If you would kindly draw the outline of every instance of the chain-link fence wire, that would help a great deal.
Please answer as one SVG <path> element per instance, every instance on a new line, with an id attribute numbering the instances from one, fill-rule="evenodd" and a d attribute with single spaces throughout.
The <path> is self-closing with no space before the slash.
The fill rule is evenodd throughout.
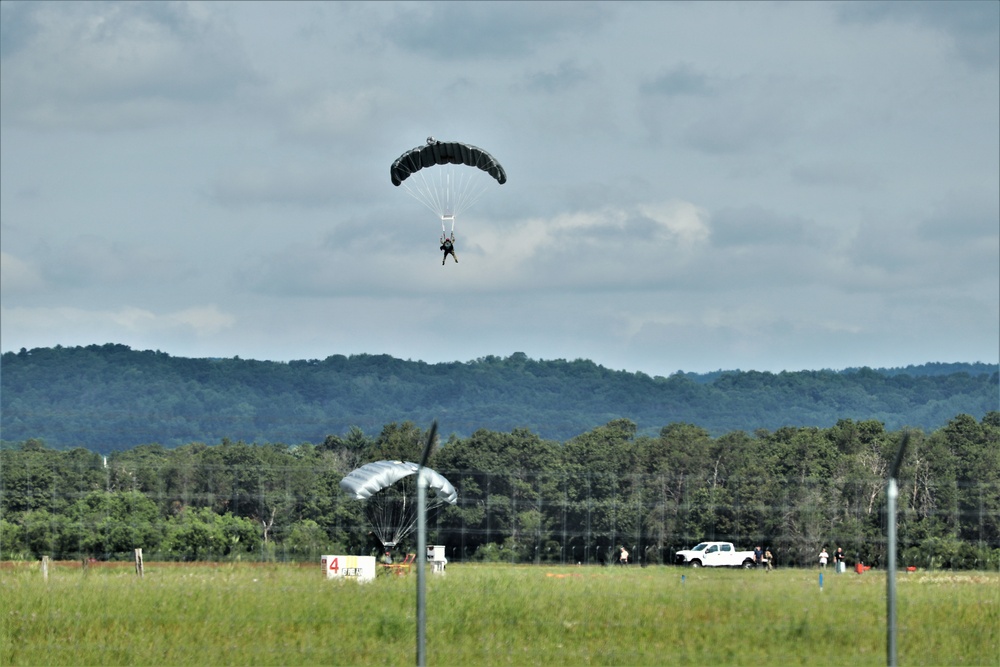
<path id="1" fill-rule="evenodd" d="M 632 565 L 672 564 L 675 552 L 703 541 L 732 541 L 737 549 L 770 548 L 778 565 L 813 566 L 823 549 L 843 548 L 850 563 L 860 562 L 878 567 L 886 562 L 884 495 L 885 480 L 873 476 L 828 478 L 718 477 L 673 475 L 668 473 L 621 475 L 597 472 L 574 475 L 519 470 L 502 472 L 442 471 L 458 489 L 458 503 L 430 516 L 430 543 L 444 546 L 449 561 L 606 565 L 616 561 L 619 548 L 626 547 Z M 32 558 L 42 554 L 65 558 L 128 559 L 133 547 L 144 547 L 148 560 L 224 560 L 234 558 L 283 561 L 314 560 L 326 552 L 365 554 L 382 552 L 359 502 L 350 500 L 335 487 L 342 474 L 323 467 L 247 467 L 202 464 L 195 469 L 149 467 L 126 474 L 106 468 L 88 471 L 73 485 L 58 477 L 6 470 L 0 548 L 3 559 Z M 922 568 L 997 569 L 1000 558 L 1000 484 L 953 480 L 941 483 L 925 480 L 900 482 L 898 563 Z M 111 501 L 137 493 L 149 502 L 144 508 Z M 404 542 L 396 549 L 413 551 L 414 545 Z M 203 538 L 204 543 L 195 549 L 190 542 Z"/>

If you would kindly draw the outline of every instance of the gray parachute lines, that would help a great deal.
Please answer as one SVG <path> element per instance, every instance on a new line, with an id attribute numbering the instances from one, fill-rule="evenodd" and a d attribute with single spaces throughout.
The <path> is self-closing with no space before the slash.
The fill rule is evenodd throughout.
<path id="1" fill-rule="evenodd" d="M 339 483 L 341 489 L 351 497 L 364 503 L 364 511 L 374 534 L 386 549 L 392 549 L 412 531 L 416 524 L 416 488 L 415 479 L 407 479 L 417 473 L 419 466 L 411 462 L 382 460 L 363 465 L 346 476 Z M 451 483 L 436 471 L 425 467 L 423 473 L 428 485 L 428 511 L 447 504 L 457 504 L 457 492 Z"/>

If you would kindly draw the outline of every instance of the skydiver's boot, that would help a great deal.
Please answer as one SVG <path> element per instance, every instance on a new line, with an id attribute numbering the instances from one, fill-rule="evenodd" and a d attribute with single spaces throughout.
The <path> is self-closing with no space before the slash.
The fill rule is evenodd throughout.
<path id="1" fill-rule="evenodd" d="M 444 265 L 445 264 L 446 256 L 442 259 L 442 265 Z"/>

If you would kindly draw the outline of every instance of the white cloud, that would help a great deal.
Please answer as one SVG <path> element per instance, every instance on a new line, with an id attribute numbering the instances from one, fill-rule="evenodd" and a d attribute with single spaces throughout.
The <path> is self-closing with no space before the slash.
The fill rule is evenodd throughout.
<path id="1" fill-rule="evenodd" d="M 221 311 L 215 304 L 211 305 L 194 307 L 164 315 L 161 319 L 169 326 L 187 327 L 200 336 L 217 334 L 232 328 L 236 322 L 236 318 L 231 314 Z"/>
<path id="2" fill-rule="evenodd" d="M 159 336 L 211 336 L 232 329 L 237 318 L 213 305 L 191 307 L 180 311 L 158 313 L 144 308 L 126 306 L 111 310 L 89 309 L 69 306 L 51 307 L 15 307 L 2 309 L 4 338 L 13 341 L 26 341 L 13 347 L 33 347 L 61 344 L 86 344 L 85 340 L 128 341 Z M 29 343 L 35 337 L 46 341 L 38 344 Z"/>
<path id="3" fill-rule="evenodd" d="M 32 263 L 19 258 L 9 253 L 0 251 L 0 288 L 5 295 L 15 295 L 28 294 L 41 290 L 45 284 L 36 266 Z"/>
<path id="4" fill-rule="evenodd" d="M 462 274 L 443 286 L 435 266 L 440 259 L 428 224 L 424 245 L 414 245 L 419 235 L 400 243 L 382 230 L 367 228 L 350 234 L 338 230 L 331 232 L 340 242 L 323 245 L 295 243 L 282 250 L 262 258 L 257 267 L 243 271 L 237 281 L 267 293 L 319 295 L 454 292 L 489 294 L 507 291 L 614 289 L 660 280 L 690 263 L 707 244 L 709 233 L 705 211 L 688 202 L 674 201 L 636 206 L 629 210 L 602 209 L 569 213 L 551 217 L 499 223 L 471 218 L 458 228 L 456 249 Z"/>

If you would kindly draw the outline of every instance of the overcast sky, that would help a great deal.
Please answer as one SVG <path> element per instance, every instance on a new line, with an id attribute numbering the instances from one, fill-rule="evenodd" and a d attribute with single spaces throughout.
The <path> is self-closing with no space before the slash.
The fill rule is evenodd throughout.
<path id="1" fill-rule="evenodd" d="M 0 3 L 0 222 L 3 349 L 115 343 L 182 356 L 286 360 L 368 353 L 436 363 L 523 352 L 534 359 L 590 359 L 606 367 L 656 375 L 721 369 L 789 370 L 918 364 L 933 361 L 998 362 L 1000 340 L 1000 2 L 692 3 L 234 3 L 4 2 Z M 441 266 L 440 220 L 388 178 L 391 161 L 429 136 L 479 145 L 503 163 L 509 181 L 492 187 L 455 225 L 460 263 Z"/>

